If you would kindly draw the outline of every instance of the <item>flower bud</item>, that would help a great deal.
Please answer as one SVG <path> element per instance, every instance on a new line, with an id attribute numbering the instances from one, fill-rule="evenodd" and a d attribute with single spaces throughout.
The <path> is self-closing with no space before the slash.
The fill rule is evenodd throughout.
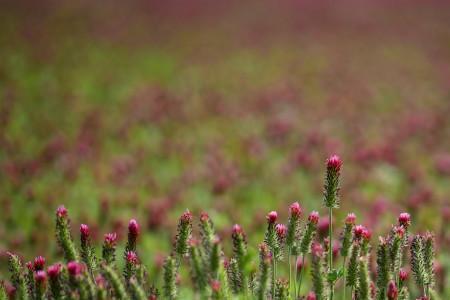
<path id="1" fill-rule="evenodd" d="M 311 212 L 308 218 L 308 221 L 312 223 L 313 224 L 317 224 L 319 220 L 319 213 L 316 211 L 312 211 L 314 212 Z"/>
<path id="2" fill-rule="evenodd" d="M 267 218 L 268 222 L 272 224 L 276 222 L 278 215 L 277 217 L 277 213 L 276 211 L 272 211 L 270 212 L 269 212 L 266 218 Z"/>
<path id="3" fill-rule="evenodd" d="M 298 202 L 295 202 L 291 204 L 289 209 L 290 213 L 290 216 L 293 217 L 297 218 L 301 216 L 302 212 L 302 209 Z"/>
<path id="4" fill-rule="evenodd" d="M 35 272 L 36 271 L 43 270 L 45 265 L 45 258 L 41 256 L 39 256 L 34 259 L 34 264 L 33 264 Z"/>
<path id="5" fill-rule="evenodd" d="M 67 209 L 62 205 L 58 207 L 56 213 L 57 217 L 62 218 L 68 217 L 67 216 Z"/>
<path id="6" fill-rule="evenodd" d="M 356 220 L 356 215 L 353 213 L 349 213 L 346 218 L 345 221 L 345 223 L 350 225 L 354 225 Z"/>
<path id="7" fill-rule="evenodd" d="M 398 294 L 398 289 L 394 281 L 391 280 L 388 285 L 387 295 L 389 300 L 397 300 Z"/>
<path id="8" fill-rule="evenodd" d="M 398 220 L 399 225 L 404 226 L 406 229 L 411 223 L 411 218 L 409 213 L 404 212 L 399 215 Z"/>

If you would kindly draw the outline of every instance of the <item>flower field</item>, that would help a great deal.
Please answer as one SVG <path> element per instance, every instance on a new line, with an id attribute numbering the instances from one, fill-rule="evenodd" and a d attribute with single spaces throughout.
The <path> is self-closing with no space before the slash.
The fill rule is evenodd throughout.
<path id="1" fill-rule="evenodd" d="M 27 299 L 353 299 L 450 299 L 450 4 L 445 1 L 343 1 L 339 4 L 328 1 L 143 1 L 95 3 L 87 1 L 2 1 L 0 7 L 0 277 L 6 298 Z"/>

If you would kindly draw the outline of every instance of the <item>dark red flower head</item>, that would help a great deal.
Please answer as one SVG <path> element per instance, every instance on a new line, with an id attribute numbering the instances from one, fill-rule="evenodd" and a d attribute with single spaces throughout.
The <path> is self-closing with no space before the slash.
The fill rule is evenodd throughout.
<path id="1" fill-rule="evenodd" d="M 364 229 L 362 233 L 362 239 L 363 237 L 364 241 L 369 242 L 371 238 L 372 234 L 372 233 L 369 229 L 365 228 Z"/>
<path id="2" fill-rule="evenodd" d="M 36 271 L 43 270 L 45 265 L 45 258 L 42 256 L 37 256 L 34 260 L 34 264 L 33 264 L 35 272 Z"/>
<path id="3" fill-rule="evenodd" d="M 411 218 L 409 213 L 404 212 L 400 214 L 398 218 L 398 223 L 406 228 L 411 224 Z"/>
<path id="4" fill-rule="evenodd" d="M 303 268 L 305 263 L 304 263 L 303 259 L 299 257 L 296 262 L 296 268 L 297 272 L 300 272 Z"/>
<path id="5" fill-rule="evenodd" d="M 316 211 L 312 211 L 314 212 L 311 212 L 308 218 L 308 221 L 312 223 L 313 224 L 317 224 L 319 220 L 319 213 Z"/>
<path id="6" fill-rule="evenodd" d="M 398 294 L 398 289 L 394 281 L 391 280 L 388 285 L 387 295 L 389 300 L 397 300 Z"/>
<path id="7" fill-rule="evenodd" d="M 322 246 L 319 242 L 313 242 L 311 245 L 311 251 L 312 255 L 317 256 L 322 256 L 324 252 L 324 250 Z"/>
<path id="8" fill-rule="evenodd" d="M 353 213 L 349 213 L 346 218 L 345 221 L 345 223 L 350 225 L 354 225 L 356 220 L 356 215 Z"/>
<path id="9" fill-rule="evenodd" d="M 267 214 L 266 218 L 268 221 L 268 223 L 273 224 L 276 222 L 278 216 L 276 211 L 272 211 Z"/>
<path id="10" fill-rule="evenodd" d="M 70 275 L 72 276 L 76 276 L 80 275 L 83 271 L 84 268 L 83 265 L 75 261 L 70 261 L 72 262 L 67 263 L 67 269 Z"/>
<path id="11" fill-rule="evenodd" d="M 287 231 L 287 227 L 283 224 L 277 224 L 275 228 L 277 234 L 279 238 L 283 238 L 286 237 Z"/>
<path id="12" fill-rule="evenodd" d="M 239 224 L 235 224 L 234 226 L 233 224 L 232 233 L 236 235 L 244 233 L 243 232 L 242 228 Z"/>
<path id="13" fill-rule="evenodd" d="M 82 237 L 88 237 L 90 233 L 88 225 L 84 224 L 81 224 L 80 227 L 80 232 Z"/>
<path id="14" fill-rule="evenodd" d="M 138 223 L 135 219 L 131 219 L 129 222 L 128 227 L 129 234 L 136 237 L 137 236 L 139 235 L 140 228 Z"/>
<path id="15" fill-rule="evenodd" d="M 192 215 L 190 211 L 188 210 L 187 210 L 181 215 L 180 219 L 182 223 L 187 224 L 191 222 L 192 220 Z"/>
<path id="16" fill-rule="evenodd" d="M 291 217 L 295 217 L 296 218 L 300 217 L 302 213 L 302 209 L 298 202 L 295 202 L 291 204 L 289 209 Z"/>
<path id="17" fill-rule="evenodd" d="M 208 221 L 209 220 L 209 216 L 207 212 L 201 212 L 200 217 L 200 221 L 203 222 L 203 223 Z"/>
<path id="18" fill-rule="evenodd" d="M 366 228 L 362 225 L 356 225 L 354 229 L 354 235 L 356 240 L 360 240 L 363 236 L 364 232 L 365 234 Z"/>
<path id="19" fill-rule="evenodd" d="M 306 299 L 307 300 L 316 300 L 316 296 L 314 292 L 310 291 L 307 296 Z"/>
<path id="20" fill-rule="evenodd" d="M 394 234 L 401 238 L 403 238 L 403 237 L 405 233 L 405 228 L 402 226 L 394 226 L 393 229 Z"/>
<path id="21" fill-rule="evenodd" d="M 47 268 L 47 273 L 50 278 L 55 278 L 60 275 L 61 269 L 61 264 L 57 263 L 57 264 L 52 265 Z"/>
<path id="22" fill-rule="evenodd" d="M 138 262 L 138 258 L 137 254 L 133 251 L 128 251 L 126 254 L 126 258 L 127 262 L 128 262 L 132 264 L 137 264 Z"/>
<path id="23" fill-rule="evenodd" d="M 211 280 L 210 284 L 212 291 L 216 293 L 220 291 L 221 284 L 220 283 L 218 280 Z"/>
<path id="24" fill-rule="evenodd" d="M 30 261 L 25 264 L 25 266 L 26 266 L 28 270 L 33 271 L 34 271 L 34 267 L 32 262 Z"/>
<path id="25" fill-rule="evenodd" d="M 46 272 L 42 270 L 38 270 L 35 274 L 34 277 L 36 282 L 41 284 L 46 282 L 47 278 L 47 276 Z"/>
<path id="26" fill-rule="evenodd" d="M 407 280 L 409 276 L 408 272 L 406 270 L 402 269 L 400 269 L 399 274 L 399 279 L 403 282 Z"/>
<path id="27" fill-rule="evenodd" d="M 339 156 L 335 155 L 331 155 L 327 160 L 327 167 L 330 171 L 331 170 L 338 172 L 340 171 L 342 165 L 342 161 Z"/>
<path id="28" fill-rule="evenodd" d="M 111 247 L 115 246 L 116 244 L 117 238 L 117 234 L 115 233 L 108 233 L 104 235 L 104 240 L 105 244 Z"/>
<path id="29" fill-rule="evenodd" d="M 62 205 L 58 207 L 56 213 L 57 217 L 62 218 L 68 217 L 67 216 L 67 209 Z"/>

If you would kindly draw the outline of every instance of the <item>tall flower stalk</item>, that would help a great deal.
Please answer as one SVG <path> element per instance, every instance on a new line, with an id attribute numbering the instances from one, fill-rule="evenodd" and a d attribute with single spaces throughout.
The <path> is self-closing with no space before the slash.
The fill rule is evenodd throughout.
<path id="1" fill-rule="evenodd" d="M 336 155 L 332 155 L 326 162 L 327 167 L 324 188 L 324 205 L 328 208 L 329 216 L 329 244 L 330 246 L 328 250 L 328 277 L 330 292 L 330 300 L 333 300 L 334 294 L 334 285 L 337 278 L 336 272 L 333 268 L 333 252 L 332 248 L 333 242 L 332 243 L 333 229 L 332 225 L 333 223 L 333 209 L 338 208 L 339 206 L 339 183 L 340 171 L 342 164 L 341 159 Z"/>
<path id="2" fill-rule="evenodd" d="M 300 244 L 299 251 L 301 255 L 301 264 L 302 266 L 300 270 L 299 279 L 299 283 L 298 290 L 294 293 L 296 293 L 296 298 L 298 298 L 301 292 L 301 288 L 303 279 L 303 273 L 305 261 L 306 254 L 310 252 L 312 242 L 314 238 L 316 232 L 317 226 L 319 219 L 319 212 L 313 211 L 309 215 L 302 237 Z"/>
<path id="3" fill-rule="evenodd" d="M 342 243 L 340 251 L 340 253 L 343 259 L 342 271 L 343 281 L 343 295 L 342 299 L 345 300 L 346 298 L 346 263 L 349 252 L 351 246 L 354 224 L 355 226 L 356 217 L 354 213 L 349 213 L 346 218 L 345 221 L 344 229 L 342 235 Z"/>
<path id="4" fill-rule="evenodd" d="M 273 298 L 275 294 L 275 287 L 277 268 L 277 261 L 280 255 L 280 248 L 279 241 L 277 237 L 276 229 L 275 229 L 278 216 L 277 211 L 272 211 L 267 214 L 266 218 L 268 223 L 266 232 L 265 237 L 265 242 L 269 248 L 272 259 L 271 260 L 272 265 L 271 272 L 271 294 Z"/>
<path id="5" fill-rule="evenodd" d="M 302 213 L 302 209 L 298 202 L 295 202 L 290 205 L 289 212 L 289 219 L 287 228 L 286 243 L 288 254 L 289 276 L 289 291 L 291 291 L 292 273 L 292 265 L 291 261 L 292 261 L 291 257 L 294 251 L 296 254 L 298 251 L 298 246 L 296 243 L 298 238 L 300 226 L 300 218 Z M 296 279 L 294 282 L 294 294 L 296 291 Z M 294 262 L 297 264 L 297 261 Z M 294 268 L 296 269 L 296 265 Z"/>

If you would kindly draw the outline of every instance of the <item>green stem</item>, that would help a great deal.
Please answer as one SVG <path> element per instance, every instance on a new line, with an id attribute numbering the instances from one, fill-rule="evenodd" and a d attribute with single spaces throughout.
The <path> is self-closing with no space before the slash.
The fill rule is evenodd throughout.
<path id="1" fill-rule="evenodd" d="M 306 255 L 302 254 L 302 267 L 300 271 L 299 285 L 297 293 L 297 298 L 295 299 L 299 298 L 301 291 L 303 275 L 303 270 L 305 266 L 304 265 L 305 256 Z"/>
<path id="2" fill-rule="evenodd" d="M 332 234 L 332 207 L 330 207 L 329 210 L 329 266 L 328 270 L 330 274 L 331 271 L 333 266 L 333 258 L 332 260 L 333 253 Z M 333 283 L 330 287 L 330 300 L 333 300 L 334 294 L 334 285 Z"/>
<path id="3" fill-rule="evenodd" d="M 343 259 L 343 298 L 341 299 L 345 300 L 346 298 L 346 256 L 344 256 Z"/>
<path id="4" fill-rule="evenodd" d="M 298 255 L 295 255 L 294 268 L 294 298 L 297 294 L 297 265 Z"/>
<path id="5" fill-rule="evenodd" d="M 275 286 L 276 270 L 276 259 L 277 258 L 273 257 L 272 262 L 272 298 L 276 297 L 275 296 Z"/>
<path id="6" fill-rule="evenodd" d="M 292 293 L 291 282 L 292 284 L 292 272 L 291 255 L 291 247 L 289 247 L 288 252 L 288 257 L 289 273 L 289 293 Z"/>

